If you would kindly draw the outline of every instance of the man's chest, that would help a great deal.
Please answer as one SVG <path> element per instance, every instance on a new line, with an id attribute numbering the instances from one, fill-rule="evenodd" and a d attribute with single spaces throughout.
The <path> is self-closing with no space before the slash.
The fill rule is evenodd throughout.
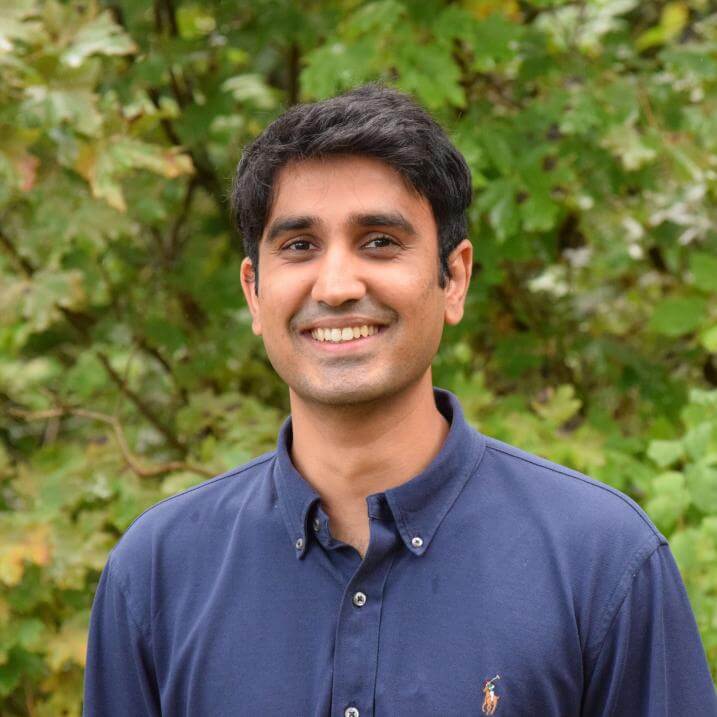
<path id="1" fill-rule="evenodd" d="M 541 582 L 489 569 L 463 554 L 439 561 L 419 560 L 400 551 L 372 564 L 370 553 L 348 580 L 342 579 L 324 552 L 316 549 L 302 561 L 281 568 L 267 559 L 262 570 L 222 569 L 201 585 L 189 583 L 171 595 L 164 595 L 156 623 L 155 656 L 163 713 L 174 715 L 294 715 L 342 717 L 448 715 L 579 715 L 583 675 L 578 631 L 569 601 L 547 579 Z"/>

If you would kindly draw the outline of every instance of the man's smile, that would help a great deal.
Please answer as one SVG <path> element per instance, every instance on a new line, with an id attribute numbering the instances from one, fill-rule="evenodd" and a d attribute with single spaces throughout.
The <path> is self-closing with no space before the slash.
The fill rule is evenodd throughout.
<path id="1" fill-rule="evenodd" d="M 382 325 L 365 325 L 358 327 L 350 327 L 308 330 L 301 332 L 301 336 L 312 344 L 317 350 L 332 353 L 345 353 L 372 346 L 389 327 Z"/>

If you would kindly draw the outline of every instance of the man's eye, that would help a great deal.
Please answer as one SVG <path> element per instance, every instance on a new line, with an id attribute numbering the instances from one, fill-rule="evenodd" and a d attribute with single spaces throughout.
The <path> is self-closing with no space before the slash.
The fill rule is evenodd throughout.
<path id="1" fill-rule="evenodd" d="M 281 251 L 292 253 L 304 253 L 311 246 L 311 242 L 307 240 L 294 240 L 283 246 Z M 368 246 L 376 242 L 380 243 L 377 246 L 368 248 L 384 248 L 391 244 L 398 246 L 397 242 L 388 236 L 377 236 L 372 239 L 363 246 Z"/>
<path id="2" fill-rule="evenodd" d="M 381 248 L 391 244 L 397 245 L 397 243 L 391 238 L 387 236 L 379 236 L 370 240 L 368 243 L 369 244 L 376 242 L 387 242 L 388 244 L 383 244 L 376 248 Z"/>
<path id="3" fill-rule="evenodd" d="M 310 242 L 306 240 L 296 240 L 289 243 L 282 247 L 282 251 L 289 251 L 291 247 L 298 245 L 310 245 Z M 296 249 L 293 253 L 304 251 L 301 249 Z"/>

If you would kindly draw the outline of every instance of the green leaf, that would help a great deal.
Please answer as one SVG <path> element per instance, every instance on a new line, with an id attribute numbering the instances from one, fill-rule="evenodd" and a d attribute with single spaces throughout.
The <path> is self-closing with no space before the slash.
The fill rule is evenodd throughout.
<path id="1" fill-rule="evenodd" d="M 493 13 L 480 22 L 468 25 L 471 31 L 472 49 L 474 54 L 473 68 L 479 72 L 491 72 L 501 65 L 519 56 L 518 51 L 518 44 L 525 32 L 522 26 L 511 21 L 500 13 Z"/>
<path id="2" fill-rule="evenodd" d="M 546 192 L 535 191 L 530 193 L 526 201 L 520 205 L 520 214 L 523 221 L 524 228 L 528 231 L 547 231 L 553 228 L 559 212 L 559 207 Z"/>
<path id="3" fill-rule="evenodd" d="M 507 129 L 496 125 L 497 126 L 484 127 L 480 134 L 485 154 L 489 157 L 492 162 L 502 175 L 508 175 L 512 172 L 517 160 L 514 151 L 509 142 L 510 134 Z"/>
<path id="4" fill-rule="evenodd" d="M 128 137 L 116 137 L 95 145 L 86 145 L 78 160 L 76 168 L 89 181 L 94 197 L 105 199 L 109 205 L 122 212 L 127 209 L 120 180 L 133 169 L 144 169 L 168 178 L 174 178 L 184 174 L 191 174 L 194 170 L 191 158 L 178 147 L 166 148 Z"/>
<path id="5" fill-rule="evenodd" d="M 406 14 L 406 9 L 403 4 L 394 0 L 378 0 L 359 7 L 349 18 L 346 22 L 346 39 L 355 39 L 365 36 L 369 33 L 385 33 L 387 29 L 395 28 L 397 24 Z"/>
<path id="6" fill-rule="evenodd" d="M 711 293 L 717 293 L 717 257 L 706 252 L 696 251 L 689 255 L 689 267 L 692 278 L 692 283 L 698 288 Z"/>
<path id="7" fill-rule="evenodd" d="M 625 169 L 629 171 L 636 171 L 657 157 L 657 150 L 645 141 L 644 137 L 631 125 L 616 125 L 609 130 L 603 138 L 602 145 L 613 152 L 616 158 L 620 160 Z"/>
<path id="8" fill-rule="evenodd" d="M 70 44 L 61 56 L 61 60 L 70 67 L 79 67 L 87 57 L 94 54 L 111 55 L 124 55 L 131 54 L 137 51 L 137 47 L 128 35 L 113 20 L 109 11 L 105 11 L 87 23 L 81 26 Z"/>
<path id="9" fill-rule="evenodd" d="M 262 75 L 255 73 L 246 73 L 231 77 L 224 81 L 221 87 L 223 91 L 228 92 L 239 102 L 250 102 L 262 109 L 273 109 L 277 104 L 277 99 L 276 94 L 264 81 Z"/>
<path id="10" fill-rule="evenodd" d="M 714 48 L 711 44 L 695 42 L 686 45 L 667 48 L 660 53 L 660 58 L 665 64 L 669 70 L 682 77 L 695 78 L 702 80 L 712 80 L 717 78 L 717 59 L 714 55 Z"/>
<path id="11" fill-rule="evenodd" d="M 396 56 L 396 66 L 399 73 L 398 86 L 405 91 L 413 93 L 430 109 L 437 109 L 447 104 L 459 107 L 465 106 L 465 95 L 460 83 L 460 71 L 453 59 L 451 46 L 437 43 L 422 45 L 407 42 L 398 49 Z"/>
<path id="12" fill-rule="evenodd" d="M 649 328 L 656 333 L 671 337 L 677 337 L 693 331 L 701 326 L 704 321 L 707 304 L 704 299 L 697 297 L 672 297 L 663 300 L 657 304 L 649 322 Z"/>
<path id="13" fill-rule="evenodd" d="M 683 438 L 682 443 L 690 459 L 694 461 L 699 461 L 709 455 L 712 449 L 713 436 L 717 437 L 717 416 L 715 416 L 714 421 L 701 423 L 691 428 L 687 432 Z M 717 454 L 717 441 L 714 448 Z"/>
<path id="14" fill-rule="evenodd" d="M 88 398 L 105 388 L 107 383 L 107 374 L 105 369 L 93 352 L 85 352 L 80 355 L 76 363 L 65 374 L 62 388 L 67 396 L 76 396 Z"/>
<path id="15" fill-rule="evenodd" d="M 99 135 L 103 122 L 103 118 L 97 106 L 97 98 L 92 91 L 82 88 L 67 87 L 49 88 L 43 85 L 36 85 L 28 88 L 25 99 L 21 105 L 21 111 L 30 124 L 42 126 L 49 130 L 66 123 L 82 134 L 93 137 Z"/>
<path id="16" fill-rule="evenodd" d="M 717 353 L 717 324 L 704 330 L 700 335 L 700 341 L 706 350 L 712 353 Z"/>
<path id="17" fill-rule="evenodd" d="M 340 41 L 334 41 L 321 46 L 308 53 L 305 58 L 307 65 L 300 78 L 302 93 L 311 98 L 325 98 L 336 92 L 375 78 L 378 72 L 374 69 L 377 59 L 377 48 L 374 38 L 365 38 L 350 45 Z"/>
<path id="18" fill-rule="evenodd" d="M 22 649 L 15 649 L 9 652 L 7 661 L 3 664 L 0 664 L 0 697 L 5 697 L 11 694 L 16 687 L 19 686 L 24 677 L 26 679 L 39 680 L 44 670 L 44 664 L 40 657 L 36 654 L 28 652 Z"/>
<path id="19" fill-rule="evenodd" d="M 191 39 L 200 38 L 211 34 L 216 28 L 216 18 L 206 10 L 208 9 L 198 4 L 187 4 L 177 8 L 176 13 L 178 29 L 182 38 Z"/>
<path id="20" fill-rule="evenodd" d="M 701 463 L 688 466 L 685 472 L 688 486 L 693 504 L 703 513 L 708 514 L 713 514 L 717 513 L 717 467 Z"/>
<path id="21" fill-rule="evenodd" d="M 685 476 L 681 473 L 672 471 L 661 474 L 654 479 L 651 486 L 653 497 L 648 500 L 645 506 L 645 510 L 661 530 L 666 533 L 670 531 L 689 506 L 691 498 L 686 486 Z"/>
<path id="22" fill-rule="evenodd" d="M 506 179 L 501 179 L 490 183 L 477 200 L 476 204 L 480 209 L 487 210 L 489 223 L 493 227 L 500 242 L 512 236 L 518 231 L 520 224 L 520 216 L 515 198 L 516 190 L 512 182 Z"/>
<path id="23" fill-rule="evenodd" d="M 542 418 L 555 427 L 559 427 L 576 414 L 581 405 L 581 401 L 575 397 L 575 389 L 571 384 L 560 385 L 557 389 L 549 389 L 546 400 L 531 402 L 531 406 Z"/>
<path id="24" fill-rule="evenodd" d="M 660 467 L 668 467 L 684 457 L 684 449 L 681 441 L 677 440 L 654 440 L 649 445 L 647 452 L 649 458 Z"/>
<path id="25" fill-rule="evenodd" d="M 21 279 L 8 284 L 0 298 L 0 318 L 8 319 L 12 317 L 21 318 L 27 322 L 27 328 L 37 332 L 47 329 L 51 324 L 61 318 L 60 307 L 77 310 L 86 304 L 86 294 L 84 284 L 85 276 L 78 270 L 62 271 L 42 270 L 33 274 L 32 279 Z"/>

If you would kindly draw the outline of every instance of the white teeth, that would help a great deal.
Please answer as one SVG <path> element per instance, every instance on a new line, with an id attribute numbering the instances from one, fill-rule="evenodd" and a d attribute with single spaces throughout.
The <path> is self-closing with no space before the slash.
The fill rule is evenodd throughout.
<path id="1" fill-rule="evenodd" d="M 380 328 L 376 325 L 365 325 L 357 327 L 329 328 L 319 328 L 311 330 L 311 334 L 314 339 L 320 341 L 329 341 L 335 343 L 352 340 L 373 335 L 377 333 Z"/>

